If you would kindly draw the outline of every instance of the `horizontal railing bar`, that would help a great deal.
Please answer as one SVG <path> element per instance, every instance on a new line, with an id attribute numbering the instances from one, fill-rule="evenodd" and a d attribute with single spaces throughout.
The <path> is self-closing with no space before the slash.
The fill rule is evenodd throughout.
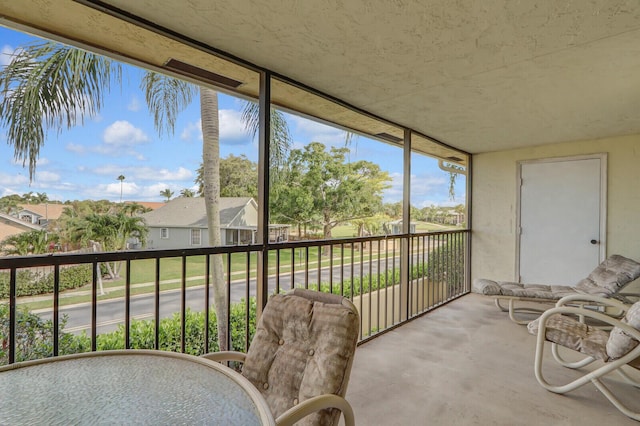
<path id="1" fill-rule="evenodd" d="M 194 290 L 201 292 L 196 301 L 205 314 L 204 326 L 207 331 L 197 331 L 205 336 L 204 350 L 210 351 L 218 338 L 209 334 L 210 292 L 210 263 L 212 255 L 226 255 L 226 313 L 229 326 L 242 323 L 241 329 L 234 329 L 238 336 L 242 335 L 239 350 L 247 350 L 256 324 L 251 299 L 256 296 L 253 279 L 258 275 L 258 262 L 252 262 L 253 254 L 263 250 L 274 251 L 273 263 L 269 262 L 269 292 L 301 286 L 344 295 L 354 301 L 361 314 L 360 342 L 367 341 L 399 326 L 469 292 L 468 261 L 465 248 L 469 243 L 470 231 L 466 229 L 444 231 L 319 240 L 293 241 L 273 244 L 172 249 L 137 250 L 117 252 L 79 253 L 13 257 L 0 258 L 0 271 L 8 270 L 10 282 L 8 299 L 9 315 L 8 327 L 10 346 L 4 362 L 15 363 L 22 354 L 14 345 L 21 332 L 17 326 L 21 324 L 16 317 L 18 307 L 17 272 L 22 268 L 50 267 L 54 278 L 52 300 L 54 320 L 51 328 L 56 338 L 52 338 L 52 355 L 61 354 L 57 337 L 62 327 L 63 308 L 59 302 L 62 265 L 87 264 L 92 265 L 90 299 L 87 314 L 91 351 L 97 350 L 98 327 L 111 326 L 111 320 L 98 320 L 98 281 L 101 263 L 122 261 L 126 262 L 123 291 L 124 313 L 124 347 L 133 347 L 133 321 L 152 316 L 155 322 L 150 343 L 156 349 L 162 348 L 159 324 L 171 311 L 160 313 L 162 305 L 160 298 L 162 281 L 160 263 L 162 259 L 181 259 L 177 289 L 169 290 L 166 297 L 172 292 L 179 291 L 176 313 L 179 318 L 179 340 L 172 350 L 185 352 L 193 334 L 188 334 L 186 313 L 189 309 L 186 297 L 189 277 L 199 271 L 187 273 L 187 261 L 189 257 L 207 256 L 204 277 L 194 277 L 202 280 L 204 289 L 195 286 Z M 131 279 L 132 260 L 155 259 L 150 276 L 150 314 L 135 314 Z M 231 322 L 231 307 L 243 299 L 243 320 Z M 243 252 L 245 266 L 237 266 L 231 256 Z M 86 323 L 81 323 L 82 327 L 71 326 L 69 333 L 82 329 Z M 243 279 L 232 282 L 232 276 L 238 272 Z M 283 261 L 282 253 L 290 254 L 290 261 Z M 409 269 L 407 275 L 402 272 L 405 267 Z M 287 285 L 280 281 L 290 279 Z M 226 331 L 231 337 L 232 328 Z"/>

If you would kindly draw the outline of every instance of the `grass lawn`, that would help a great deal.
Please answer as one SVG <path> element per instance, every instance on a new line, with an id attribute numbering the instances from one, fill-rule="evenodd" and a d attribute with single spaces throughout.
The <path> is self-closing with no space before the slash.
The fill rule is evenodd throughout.
<path id="1" fill-rule="evenodd" d="M 329 257 L 321 255 L 321 247 L 304 248 L 280 250 L 280 273 L 291 272 L 292 260 L 294 268 L 299 271 L 308 259 L 310 268 L 327 267 L 331 264 Z M 131 260 L 131 295 L 137 295 L 154 291 L 156 276 L 155 259 Z M 182 284 L 182 257 L 160 259 L 160 282 L 162 291 L 180 288 Z M 257 253 L 252 253 L 235 253 L 231 255 L 231 280 L 246 280 L 245 271 L 249 270 L 252 279 L 257 272 Z M 185 269 L 187 287 L 203 285 L 206 272 L 206 256 L 193 256 L 186 258 Z M 349 264 L 354 256 L 354 263 L 378 258 L 376 253 L 356 251 L 352 254 L 350 245 L 343 247 L 345 253 L 341 253 L 339 245 L 334 245 L 333 252 L 334 265 L 338 265 L 342 261 Z M 123 297 L 127 265 L 123 265 L 120 274 L 121 278 L 113 281 L 105 280 L 103 284 L 106 294 L 97 296 L 101 300 Z M 78 289 L 64 292 L 59 300 L 61 305 L 90 302 L 91 298 L 88 293 L 92 287 L 88 285 Z M 357 229 L 350 224 L 335 227 L 331 235 L 335 238 L 353 237 Z M 416 228 L 419 232 L 448 230 L 456 227 L 423 222 L 418 222 Z M 51 308 L 53 300 L 44 296 L 45 300 L 21 303 L 31 309 Z M 276 274 L 276 250 L 269 252 L 269 274 Z M 223 256 L 225 273 L 227 269 L 227 256 Z"/>
<path id="2" fill-rule="evenodd" d="M 300 266 L 305 264 L 308 256 L 309 266 L 317 268 L 320 261 L 320 267 L 330 266 L 330 260 L 328 256 L 322 256 L 320 247 L 312 247 L 307 250 L 303 249 L 280 250 L 280 273 L 291 272 L 292 258 L 295 270 L 300 270 Z M 155 272 L 156 268 L 154 259 L 131 260 L 131 295 L 154 292 L 156 276 Z M 160 285 L 161 291 L 182 288 L 182 257 L 160 259 Z M 247 261 L 250 278 L 255 278 L 257 267 L 257 253 L 235 253 L 231 255 L 231 280 L 246 280 Z M 206 266 L 206 256 L 193 256 L 186 258 L 185 269 L 186 287 L 198 286 L 205 284 Z M 126 264 L 123 264 L 119 280 L 103 280 L 104 295 L 98 295 L 98 301 L 123 297 L 125 289 Z M 60 306 L 90 302 L 91 284 L 79 288 L 61 293 Z M 52 308 L 53 303 L 51 295 L 35 296 L 38 301 L 20 302 L 21 306 L 25 306 L 31 310 Z M 342 254 L 339 247 L 334 247 L 333 256 L 335 265 L 343 259 L 345 263 L 351 262 L 351 248 L 347 246 Z M 276 252 L 272 250 L 269 254 L 269 274 L 276 274 Z M 355 255 L 355 261 L 368 260 L 370 256 L 368 252 L 362 254 L 356 250 Z M 227 271 L 227 257 L 224 255 L 224 270 Z"/>

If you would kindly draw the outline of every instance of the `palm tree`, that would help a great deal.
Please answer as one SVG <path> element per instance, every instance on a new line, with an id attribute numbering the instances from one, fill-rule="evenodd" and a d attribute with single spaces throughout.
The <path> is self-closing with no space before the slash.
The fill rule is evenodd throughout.
<path id="1" fill-rule="evenodd" d="M 191 189 L 187 188 L 183 189 L 180 192 L 181 197 L 190 198 L 194 197 L 195 196 L 195 192 Z"/>
<path id="2" fill-rule="evenodd" d="M 150 212 L 152 209 L 146 207 L 138 203 L 134 202 L 129 202 L 120 207 L 120 212 L 121 212 L 130 216 L 133 216 L 138 214 L 142 214 L 148 212 Z"/>
<path id="3" fill-rule="evenodd" d="M 54 128 L 58 131 L 75 126 L 78 118 L 82 122 L 86 115 L 95 115 L 103 105 L 103 95 L 109 91 L 112 82 L 120 83 L 122 72 L 120 65 L 104 57 L 50 42 L 25 45 L 0 73 L 0 124 L 7 128 L 7 142 L 14 146 L 14 157 L 25 164 L 29 162 L 29 176 L 33 179 L 40 149 L 45 141 L 46 129 Z M 209 88 L 199 87 L 203 138 L 204 194 L 208 220 L 209 241 L 212 246 L 221 246 L 221 236 L 219 210 L 220 185 L 219 172 L 219 133 L 217 92 Z M 147 72 L 141 84 L 158 133 L 173 133 L 176 117 L 192 100 L 198 91 L 194 85 L 159 74 Z M 221 256 L 213 256 L 212 278 L 220 346 L 220 350 L 228 349 L 226 291 L 222 260 Z M 286 123 L 282 115 L 273 110 L 272 117 L 272 158 L 276 164 L 283 160 L 290 141 Z M 247 103 L 245 119 L 248 128 L 257 128 L 257 109 L 250 113 L 255 104 Z M 168 188 L 160 193 L 169 200 L 173 194 Z"/>
<path id="4" fill-rule="evenodd" d="M 116 179 L 120 181 L 120 203 L 122 203 L 123 187 L 123 181 L 126 179 L 124 175 L 119 175 Z"/>
<path id="5" fill-rule="evenodd" d="M 34 230 L 13 235 L 6 238 L 0 242 L 1 251 L 3 251 L 7 254 L 19 255 L 38 254 L 46 253 L 48 248 L 48 242 L 53 242 L 57 239 L 53 234 L 49 234 L 44 230 Z"/>
<path id="6" fill-rule="evenodd" d="M 164 197 L 165 197 L 167 202 L 173 197 L 174 194 L 175 193 L 168 188 L 164 189 L 165 190 L 160 191 L 160 195 Z"/>

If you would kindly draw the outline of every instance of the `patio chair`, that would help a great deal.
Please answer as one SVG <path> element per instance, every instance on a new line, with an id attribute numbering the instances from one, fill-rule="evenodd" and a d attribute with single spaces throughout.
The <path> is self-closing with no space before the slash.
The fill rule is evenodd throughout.
<path id="1" fill-rule="evenodd" d="M 640 301 L 628 306 L 615 300 L 594 296 L 573 295 L 560 300 L 555 307 L 546 311 L 537 319 L 529 323 L 528 329 L 531 334 L 537 335 L 535 362 L 535 376 L 540 385 L 551 392 L 563 394 L 574 390 L 590 382 L 619 410 L 627 416 L 640 422 L 640 411 L 634 411 L 623 404 L 600 379 L 614 371 L 621 375 L 625 382 L 636 388 L 640 388 L 640 376 L 636 374 L 635 378 L 623 369 L 630 367 L 640 370 Z M 597 368 L 582 372 L 582 376 L 571 382 L 563 385 L 550 384 L 543 376 L 542 369 L 545 342 L 551 342 L 553 358 L 562 366 L 573 369 L 580 369 L 592 363 L 600 364 Z M 616 310 L 622 310 L 625 314 L 621 321 L 604 313 L 581 307 L 569 306 L 579 300 L 591 301 Z M 568 361 L 560 355 L 559 346 L 571 349 L 580 355 L 581 359 L 577 361 Z M 610 332 L 598 327 L 588 325 L 589 318 L 613 327 Z"/>
<path id="2" fill-rule="evenodd" d="M 516 318 L 516 313 L 526 313 L 541 314 L 545 309 L 538 309 L 528 306 L 523 307 L 521 303 L 532 303 L 553 304 L 565 296 L 576 294 L 594 295 L 607 298 L 616 298 L 627 303 L 633 303 L 631 298 L 639 295 L 631 293 L 622 294 L 621 291 L 640 276 L 640 263 L 620 255 L 614 254 L 607 258 L 588 275 L 573 287 L 568 286 L 533 284 L 525 284 L 485 279 L 475 279 L 471 291 L 495 298 L 495 305 L 504 312 L 508 312 L 511 320 L 519 324 L 526 324 L 530 321 Z M 501 303 L 503 300 L 509 303 L 505 308 Z M 520 302 L 520 306 L 515 305 Z"/>
<path id="3" fill-rule="evenodd" d="M 359 332 L 359 315 L 354 305 L 346 298 L 336 295 L 301 289 L 295 289 L 285 294 L 277 294 L 270 297 L 258 324 L 247 355 L 237 352 L 223 352 L 204 354 L 205 358 L 219 362 L 236 361 L 243 363 L 242 373 L 262 394 L 270 407 L 278 425 L 337 425 L 342 411 L 347 426 L 354 426 L 354 416 L 350 404 L 344 399 L 352 365 Z"/>

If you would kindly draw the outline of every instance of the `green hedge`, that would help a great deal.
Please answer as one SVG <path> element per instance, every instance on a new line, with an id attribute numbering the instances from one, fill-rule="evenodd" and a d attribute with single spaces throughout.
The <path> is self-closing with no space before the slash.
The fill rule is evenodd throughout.
<path id="1" fill-rule="evenodd" d="M 412 266 L 410 273 L 410 281 L 424 277 L 433 281 L 445 281 L 449 289 L 454 290 L 464 285 L 464 236 L 460 234 L 454 234 L 454 238 L 458 238 L 457 244 L 447 244 L 443 244 L 430 251 L 426 263 L 421 262 Z M 394 285 L 400 284 L 400 271 L 398 266 L 395 270 L 388 270 L 380 274 L 365 275 L 351 279 L 345 279 L 342 284 L 334 282 L 332 290 L 333 294 L 341 294 L 349 298 Z M 330 292 L 330 283 L 322 281 L 320 285 L 320 292 Z M 309 284 L 310 289 L 317 290 L 318 284 Z"/>
<path id="2" fill-rule="evenodd" d="M 16 275 L 17 283 L 17 296 L 32 296 L 42 294 L 53 293 L 54 281 L 54 272 L 44 273 L 36 272 L 29 270 L 19 270 Z M 78 288 L 92 282 L 92 269 L 91 265 L 80 265 L 60 268 L 60 277 L 59 286 L 61 291 Z M 0 272 L 0 299 L 9 298 L 9 288 L 10 276 L 8 272 Z"/>
<path id="3" fill-rule="evenodd" d="M 51 320 L 45 320 L 23 308 L 16 312 L 16 331 L 17 341 L 16 362 L 43 358 L 51 356 L 53 352 L 53 324 Z M 9 307 L 5 304 L 0 304 L 0 365 L 8 364 L 9 332 Z M 60 331 L 59 336 L 59 353 L 75 353 L 87 351 L 91 348 L 71 334 Z M 66 325 L 67 317 L 63 316 L 60 321 L 61 330 Z"/>
<path id="4" fill-rule="evenodd" d="M 51 320 L 44 321 L 38 316 L 25 310 L 20 310 L 17 314 L 17 346 L 16 361 L 44 358 L 53 355 L 53 325 Z M 204 312 L 195 312 L 188 309 L 185 313 L 186 336 L 185 353 L 199 355 L 204 354 Z M 161 320 L 159 330 L 160 350 L 181 352 L 181 315 L 177 313 L 170 317 Z M 231 344 L 233 350 L 246 352 L 246 307 L 244 301 L 232 305 L 230 310 Z M 130 325 L 130 349 L 153 349 L 155 345 L 155 320 L 133 320 Z M 59 335 L 59 354 L 63 355 L 91 351 L 91 338 L 85 334 L 75 335 L 61 331 Z M 9 318 L 8 305 L 0 303 L 0 365 L 8 363 L 9 331 Z M 98 335 L 96 339 L 97 350 L 124 349 L 124 324 L 115 331 Z M 213 352 L 219 349 L 218 343 L 216 315 L 212 308 L 210 313 L 209 332 L 209 351 Z M 249 304 L 249 343 L 255 334 L 256 316 L 256 299 L 251 297 Z M 59 323 L 62 330 L 66 324 L 67 318 L 63 317 Z"/>

